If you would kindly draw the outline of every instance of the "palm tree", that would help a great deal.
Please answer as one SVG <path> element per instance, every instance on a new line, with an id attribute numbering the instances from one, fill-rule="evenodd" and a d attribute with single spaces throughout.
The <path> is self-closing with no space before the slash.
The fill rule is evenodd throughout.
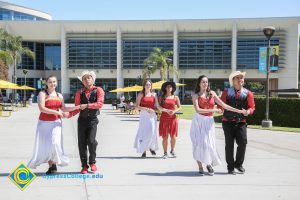
<path id="1" fill-rule="evenodd" d="M 159 48 L 153 48 L 153 50 L 148 57 L 144 61 L 144 63 L 147 67 L 143 70 L 142 75 L 144 81 L 148 76 L 149 76 L 159 70 L 160 74 L 160 79 L 162 80 L 166 80 L 168 67 L 167 59 L 173 56 L 173 51 L 163 51 Z M 173 72 L 174 73 L 178 74 L 179 73 L 175 70 L 173 65 L 171 64 L 169 64 L 169 70 Z M 150 68 L 147 66 L 151 65 L 152 67 Z"/>
<path id="2" fill-rule="evenodd" d="M 22 55 L 25 55 L 33 59 L 35 59 L 35 53 L 28 48 L 27 47 L 23 47 L 22 44 L 23 38 L 20 36 L 14 36 L 10 34 L 5 30 L 1 28 L 0 31 L 0 44 L 1 54 L 0 59 L 8 66 L 12 64 L 13 70 L 13 78 L 12 82 L 16 84 L 16 69 L 17 65 L 21 62 Z M 5 74 L 8 74 L 8 67 L 6 67 L 7 71 Z M 15 96 L 15 92 L 14 90 L 14 95 L 12 96 Z"/>
<path id="3" fill-rule="evenodd" d="M 5 30 L 2 28 L 0 28 L 0 59 L 4 64 L 5 65 L 0 68 L 4 71 L 3 73 L 6 78 L 8 78 L 8 70 L 10 65 L 12 64 L 13 70 L 13 78 L 12 82 L 15 83 L 17 82 L 16 75 L 16 71 L 17 65 L 21 62 L 22 56 L 23 55 L 25 55 L 33 59 L 35 59 L 35 53 L 30 50 L 29 48 L 25 47 L 22 46 L 23 37 L 19 36 L 14 36 L 10 34 Z M 15 97 L 15 90 L 13 90 L 13 97 Z"/>
<path id="4" fill-rule="evenodd" d="M 8 53 L 8 52 L 0 50 L 0 79 L 3 80 L 9 81 L 8 73 L 9 69 L 9 65 L 13 63 L 13 62 L 9 54 Z"/>

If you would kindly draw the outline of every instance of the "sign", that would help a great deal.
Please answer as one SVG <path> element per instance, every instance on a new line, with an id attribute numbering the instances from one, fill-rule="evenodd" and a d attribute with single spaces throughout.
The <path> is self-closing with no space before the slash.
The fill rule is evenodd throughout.
<path id="1" fill-rule="evenodd" d="M 278 71 L 279 53 L 279 46 L 271 46 L 269 50 L 270 57 L 269 58 L 269 63 L 270 71 L 273 72 Z M 267 47 L 260 47 L 259 50 L 259 72 L 262 73 L 266 73 L 267 69 Z"/>

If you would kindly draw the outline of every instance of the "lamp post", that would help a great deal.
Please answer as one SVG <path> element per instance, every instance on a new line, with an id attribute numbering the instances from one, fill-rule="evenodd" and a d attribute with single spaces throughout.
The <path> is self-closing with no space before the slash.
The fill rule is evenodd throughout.
<path id="1" fill-rule="evenodd" d="M 169 73 L 169 69 L 170 63 L 171 65 L 173 60 L 170 58 L 166 58 L 167 66 L 167 81 L 170 81 Z"/>
<path id="2" fill-rule="evenodd" d="M 272 36 L 273 36 L 275 32 L 275 28 L 270 26 L 269 27 L 265 27 L 263 30 L 264 35 L 265 35 L 268 40 L 267 57 L 266 69 L 267 73 L 267 77 L 266 94 L 266 109 L 265 118 L 262 122 L 262 127 L 268 128 L 272 127 L 272 122 L 269 118 L 269 82 L 270 66 L 269 59 L 270 55 L 269 49 L 270 51 L 270 40 Z"/>
<path id="3" fill-rule="evenodd" d="M 26 76 L 28 72 L 28 70 L 24 69 L 23 68 L 24 80 L 24 85 L 26 85 Z M 23 107 L 26 107 L 26 90 L 24 90 L 23 103 Z"/>
<path id="4" fill-rule="evenodd" d="M 152 65 L 147 65 L 148 73 L 148 77 L 150 80 L 151 72 L 151 71 L 153 67 Z"/>

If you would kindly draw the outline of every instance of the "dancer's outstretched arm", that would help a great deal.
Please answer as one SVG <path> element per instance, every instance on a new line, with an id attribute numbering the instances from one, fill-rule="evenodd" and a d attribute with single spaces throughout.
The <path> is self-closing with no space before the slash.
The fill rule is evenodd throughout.
<path id="1" fill-rule="evenodd" d="M 211 91 L 211 93 L 213 97 L 214 98 L 216 103 L 225 109 L 230 111 L 242 114 L 246 116 L 248 115 L 247 112 L 247 110 L 240 110 L 232 107 L 226 104 L 218 97 L 214 91 Z"/>

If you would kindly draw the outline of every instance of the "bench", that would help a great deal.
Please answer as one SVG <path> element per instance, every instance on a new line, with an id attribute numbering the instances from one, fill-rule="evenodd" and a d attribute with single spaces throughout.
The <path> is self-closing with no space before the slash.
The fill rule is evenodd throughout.
<path id="1" fill-rule="evenodd" d="M 3 117 L 9 117 L 11 116 L 11 112 L 14 111 L 13 108 L 12 103 L 1 103 L 0 106 L 0 116 Z M 3 115 L 6 114 L 8 115 Z"/>

